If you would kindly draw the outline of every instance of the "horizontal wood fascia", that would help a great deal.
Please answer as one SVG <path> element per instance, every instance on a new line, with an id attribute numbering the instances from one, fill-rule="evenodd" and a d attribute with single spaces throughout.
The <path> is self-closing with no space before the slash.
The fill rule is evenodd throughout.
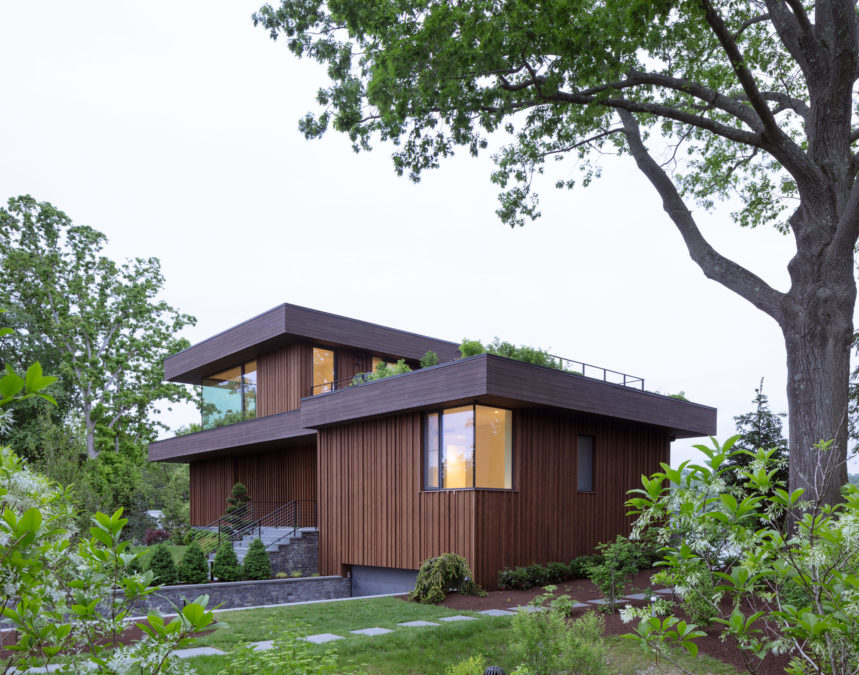
<path id="1" fill-rule="evenodd" d="M 514 408 L 525 407 L 544 407 L 642 423 L 663 429 L 679 438 L 711 435 L 716 432 L 716 409 L 711 407 L 542 367 L 488 354 L 476 356 L 334 392 L 303 399 L 301 403 L 301 424 L 307 428 L 318 428 L 391 414 L 459 404 L 472 401 Z"/>
<path id="2" fill-rule="evenodd" d="M 262 417 L 217 428 L 153 442 L 149 446 L 148 456 L 150 461 L 170 461 L 181 462 L 247 452 L 256 452 L 281 447 L 293 443 L 315 442 L 316 431 L 301 427 L 299 410 L 295 410 L 279 414 Z"/>
<path id="3" fill-rule="evenodd" d="M 459 344 L 316 310 L 289 304 L 283 304 L 186 349 L 165 360 L 165 379 L 190 384 L 200 384 L 203 377 L 289 343 L 297 341 L 311 341 L 330 346 L 351 347 L 387 357 L 401 357 L 418 360 L 428 351 L 435 351 L 443 363 L 459 357 Z"/>

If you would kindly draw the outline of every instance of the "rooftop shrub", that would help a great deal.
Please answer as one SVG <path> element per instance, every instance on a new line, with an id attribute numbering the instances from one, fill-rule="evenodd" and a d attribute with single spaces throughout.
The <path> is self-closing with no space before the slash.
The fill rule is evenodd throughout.
<path id="1" fill-rule="evenodd" d="M 459 349 L 463 358 L 484 353 L 492 354 L 540 366 L 547 367 L 568 372 L 576 372 L 563 367 L 560 360 L 543 349 L 523 345 L 517 346 L 495 337 L 492 342 L 485 345 L 478 340 L 463 339 Z"/>

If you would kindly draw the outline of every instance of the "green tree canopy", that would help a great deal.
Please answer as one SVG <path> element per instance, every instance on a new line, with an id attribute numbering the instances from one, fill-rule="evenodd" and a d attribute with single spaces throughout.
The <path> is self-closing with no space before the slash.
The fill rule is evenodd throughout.
<path id="1" fill-rule="evenodd" d="M 25 196 L 10 199 L 7 208 L 0 208 L 0 305 L 11 308 L 5 318 L 17 331 L 0 349 L 0 359 L 13 365 L 40 355 L 60 377 L 60 388 L 67 406 L 60 413 L 67 417 L 80 416 L 83 420 L 87 453 L 92 459 L 106 448 L 119 450 L 124 442 L 136 451 L 153 438 L 162 425 L 151 418 L 160 401 L 174 402 L 191 398 L 184 386 L 163 382 L 163 358 L 188 346 L 188 341 L 177 337 L 182 328 L 195 322 L 194 317 L 179 312 L 158 297 L 164 283 L 158 258 L 136 258 L 119 264 L 102 254 L 107 237 L 93 228 L 73 224 L 67 215 L 50 204 Z"/>
<path id="2" fill-rule="evenodd" d="M 284 36 L 292 52 L 327 64 L 330 83 L 317 92 L 321 111 L 303 118 L 299 126 L 307 137 L 320 137 L 329 127 L 348 135 L 355 150 L 369 149 L 375 139 L 394 143 L 394 170 L 415 179 L 461 147 L 476 156 L 488 148 L 491 134 L 506 135 L 510 143 L 495 153 L 492 180 L 501 187 L 499 216 L 513 226 L 539 215 L 533 184 L 548 160 L 570 158 L 573 165 L 558 186 L 587 185 L 600 171 L 593 159 L 606 151 L 630 157 L 661 197 L 665 211 L 703 272 L 775 319 L 783 331 L 787 353 L 792 486 L 812 490 L 814 498 L 837 501 L 845 474 L 847 390 L 856 288 L 852 255 L 859 231 L 859 197 L 855 82 L 859 68 L 857 18 L 854 0 L 820 0 L 809 5 L 796 0 L 562 0 L 540 3 L 505 0 L 424 1 L 281 0 L 278 5 L 264 5 L 253 18 L 275 37 Z M 719 253 L 704 237 L 692 208 L 707 210 L 738 195 L 741 205 L 730 215 L 740 226 L 770 225 L 794 237 L 797 253 L 789 265 L 790 289 L 778 291 L 749 269 Z M 811 481 L 818 465 L 835 478 L 822 486 Z M 835 439 L 834 450 L 823 452 L 811 449 L 822 438 Z"/>

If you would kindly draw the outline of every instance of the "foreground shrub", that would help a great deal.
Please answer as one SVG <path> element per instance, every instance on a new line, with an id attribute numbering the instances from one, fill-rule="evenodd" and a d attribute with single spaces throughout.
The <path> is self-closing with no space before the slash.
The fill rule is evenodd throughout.
<path id="1" fill-rule="evenodd" d="M 195 541 L 188 546 L 182 559 L 177 568 L 177 574 L 179 583 L 186 584 L 199 584 L 206 583 L 209 579 L 209 574 L 208 563 L 202 549 L 198 543 Z"/>
<path id="2" fill-rule="evenodd" d="M 230 582 L 235 581 L 241 578 L 241 569 L 231 540 L 227 539 L 221 544 L 216 553 L 213 564 L 213 574 L 216 579 L 220 581 Z"/>
<path id="3" fill-rule="evenodd" d="M 482 655 L 478 654 L 456 664 L 449 666 L 445 671 L 445 675 L 483 675 L 487 666 L 486 658 Z"/>
<path id="4" fill-rule="evenodd" d="M 296 629 L 288 629 L 281 632 L 273 642 L 272 649 L 260 650 L 249 644 L 241 645 L 230 653 L 225 667 L 219 671 L 217 675 L 315 675 L 337 672 L 337 656 L 329 651 L 319 654 L 310 643 L 305 640 L 303 633 Z"/>
<path id="5" fill-rule="evenodd" d="M 778 476 L 774 450 L 736 451 L 750 457 L 744 470 L 728 465 L 736 435 L 723 445 L 696 446 L 706 457 L 701 464 L 682 463 L 676 470 L 663 464 L 663 471 L 643 480 L 643 485 L 628 502 L 638 516 L 633 535 L 652 531 L 663 545 L 665 566 L 652 580 L 667 585 L 700 615 L 721 625 L 722 637 L 734 639 L 742 650 L 748 652 L 749 670 L 754 672 L 768 652 L 792 654 L 789 673 L 854 673 L 859 669 L 859 614 L 859 486 L 849 484 L 842 489 L 844 501 L 833 506 L 805 501 L 801 489 L 788 494 Z M 695 639 L 704 633 L 672 616 L 651 616 L 654 608 L 634 609 L 621 610 L 622 619 L 639 619 L 635 637 L 658 657 L 672 658 L 668 645 L 679 645 L 696 654 Z M 820 458 L 832 445 L 824 441 L 813 448 Z M 729 484 L 725 476 L 730 470 L 739 480 Z M 818 468 L 821 483 L 831 478 Z"/>
<path id="6" fill-rule="evenodd" d="M 178 575 L 176 565 L 172 555 L 168 547 L 162 543 L 156 546 L 149 564 L 149 569 L 153 575 L 153 582 L 158 584 L 169 585 L 177 583 L 178 579 Z"/>
<path id="7" fill-rule="evenodd" d="M 437 604 L 443 601 L 449 591 L 457 591 L 463 595 L 485 595 L 485 591 L 473 581 L 473 574 L 467 562 L 463 557 L 453 553 L 446 553 L 437 557 L 426 560 L 421 566 L 416 581 L 415 588 L 409 595 L 409 599 L 418 602 L 428 604 Z"/>
<path id="8" fill-rule="evenodd" d="M 260 538 L 255 538 L 250 546 L 243 562 L 242 575 L 244 579 L 253 580 L 271 579 L 272 575 L 269 556 Z"/>
<path id="9" fill-rule="evenodd" d="M 562 674 L 601 675 L 608 672 L 605 648 L 602 638 L 605 620 L 594 612 L 588 612 L 576 620 L 568 622 L 567 617 L 573 602 L 568 596 L 553 597 L 555 587 L 549 585 L 546 593 L 537 597 L 532 603 L 539 611 L 529 613 L 520 610 L 513 618 L 513 639 L 511 643 L 512 652 L 519 665 L 512 675 L 547 675 Z"/>

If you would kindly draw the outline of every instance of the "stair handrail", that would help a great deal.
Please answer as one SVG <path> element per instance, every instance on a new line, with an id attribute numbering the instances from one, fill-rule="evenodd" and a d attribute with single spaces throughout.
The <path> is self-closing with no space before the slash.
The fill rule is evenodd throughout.
<path id="1" fill-rule="evenodd" d="M 268 542 L 266 546 L 272 546 L 288 536 L 295 536 L 302 523 L 302 504 L 305 504 L 305 516 L 309 505 L 310 511 L 309 527 L 317 527 L 316 512 L 316 500 L 293 500 L 276 508 L 248 526 L 252 530 L 255 526 L 261 533 L 264 521 L 268 522 L 267 526 L 292 528 L 292 533 L 287 532 L 272 541 Z"/>

